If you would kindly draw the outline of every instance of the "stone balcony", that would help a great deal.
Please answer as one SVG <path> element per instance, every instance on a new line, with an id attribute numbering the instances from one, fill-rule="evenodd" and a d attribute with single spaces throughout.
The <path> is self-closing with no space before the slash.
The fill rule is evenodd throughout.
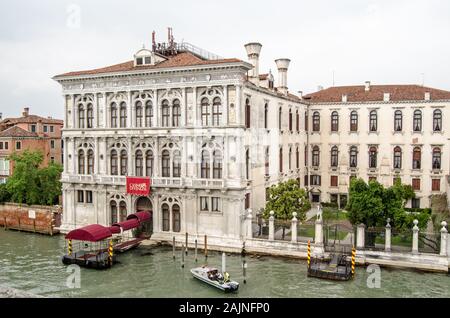
<path id="1" fill-rule="evenodd" d="M 240 189 L 248 186 L 248 181 L 236 179 L 209 179 L 187 178 L 177 178 L 151 177 L 151 186 L 155 188 L 164 188 L 168 187 L 177 188 L 187 188 L 210 189 L 225 189 L 229 188 L 234 189 Z M 120 186 L 126 186 L 126 176 L 100 175 L 75 175 L 63 174 L 61 180 L 62 182 L 67 183 L 92 184 L 98 184 Z"/>

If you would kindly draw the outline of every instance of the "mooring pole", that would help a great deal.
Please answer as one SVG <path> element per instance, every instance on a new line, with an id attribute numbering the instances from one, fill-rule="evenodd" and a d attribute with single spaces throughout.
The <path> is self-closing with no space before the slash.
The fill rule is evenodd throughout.
<path id="1" fill-rule="evenodd" d="M 207 241 L 207 235 L 205 235 L 204 238 L 204 250 L 205 258 L 209 257 L 208 256 Z"/>
<path id="2" fill-rule="evenodd" d="M 196 238 L 195 241 L 195 262 L 197 262 L 197 243 L 198 243 Z"/>
<path id="3" fill-rule="evenodd" d="M 244 280 L 243 281 L 245 285 L 246 283 L 246 274 L 247 264 L 245 258 L 243 261 L 243 276 Z"/>
<path id="4" fill-rule="evenodd" d="M 183 244 L 182 246 L 181 255 L 182 266 L 180 267 L 184 268 L 184 251 L 185 253 L 184 248 L 185 248 Z"/>
<path id="5" fill-rule="evenodd" d="M 188 232 L 186 232 L 185 237 L 185 243 L 186 249 L 185 251 L 187 256 L 188 254 Z"/>
<path id="6" fill-rule="evenodd" d="M 173 236 L 173 260 L 175 260 L 175 236 Z"/>
<path id="7" fill-rule="evenodd" d="M 310 263 L 311 251 L 310 244 L 310 240 L 308 240 L 307 251 L 307 260 L 308 268 L 310 267 Z"/>
<path id="8" fill-rule="evenodd" d="M 226 255 L 224 251 L 222 254 L 222 273 L 225 273 L 226 271 Z"/>
<path id="9" fill-rule="evenodd" d="M 355 264 L 356 250 L 354 246 L 353 245 L 352 251 L 351 264 L 352 268 L 351 266 L 352 272 L 352 277 L 356 276 L 355 275 Z"/>

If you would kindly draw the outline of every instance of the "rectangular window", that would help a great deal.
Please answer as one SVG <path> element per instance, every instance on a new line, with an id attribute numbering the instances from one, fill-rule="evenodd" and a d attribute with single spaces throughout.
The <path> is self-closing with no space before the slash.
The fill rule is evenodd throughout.
<path id="1" fill-rule="evenodd" d="M 93 203 L 93 196 L 92 191 L 86 191 L 86 203 Z"/>
<path id="2" fill-rule="evenodd" d="M 421 180 L 418 178 L 413 178 L 412 181 L 412 186 L 413 190 L 418 191 L 420 191 L 421 184 Z"/>
<path id="3" fill-rule="evenodd" d="M 83 190 L 79 190 L 77 191 L 78 197 L 78 203 L 84 203 L 84 192 Z"/>
<path id="4" fill-rule="evenodd" d="M 415 198 L 413 199 L 412 199 L 411 203 L 411 207 L 414 208 L 420 208 L 420 198 Z"/>
<path id="5" fill-rule="evenodd" d="M 43 128 L 43 132 L 46 132 L 44 133 L 48 132 L 48 126 L 44 125 Z"/>
<path id="6" fill-rule="evenodd" d="M 218 197 L 213 197 L 211 198 L 212 212 L 221 212 L 220 205 L 220 198 Z"/>
<path id="7" fill-rule="evenodd" d="M 338 185 L 338 176 L 331 176 L 330 185 L 333 187 L 337 187 Z"/>
<path id="8" fill-rule="evenodd" d="M 440 187 L 441 181 L 440 179 L 432 179 L 432 191 L 440 191 Z"/>
<path id="9" fill-rule="evenodd" d="M 312 175 L 310 176 L 311 178 L 311 185 L 320 186 L 321 184 L 321 176 L 319 175 Z"/>
<path id="10" fill-rule="evenodd" d="M 0 150 L 3 150 L 3 142 L 0 142 Z"/>
<path id="11" fill-rule="evenodd" d="M 7 150 L 8 148 L 8 142 L 4 142 L 4 149 Z"/>
<path id="12" fill-rule="evenodd" d="M 18 141 L 16 143 L 16 150 L 20 150 L 21 148 L 21 143 L 22 142 Z"/>
<path id="13" fill-rule="evenodd" d="M 309 185 L 308 178 L 308 177 L 306 174 L 304 177 L 304 185 L 307 186 Z"/>
<path id="14" fill-rule="evenodd" d="M 50 132 L 53 133 L 54 131 L 54 126 L 50 126 Z"/>
<path id="15" fill-rule="evenodd" d="M 51 140 L 50 143 L 51 148 L 54 149 L 55 147 L 55 141 L 53 140 Z"/>
<path id="16" fill-rule="evenodd" d="M 209 207 L 208 200 L 209 202 L 209 197 L 200 197 L 200 207 L 201 211 L 209 211 Z"/>
<path id="17" fill-rule="evenodd" d="M 31 131 L 32 132 L 36 132 L 36 125 L 31 125 L 30 129 Z"/>

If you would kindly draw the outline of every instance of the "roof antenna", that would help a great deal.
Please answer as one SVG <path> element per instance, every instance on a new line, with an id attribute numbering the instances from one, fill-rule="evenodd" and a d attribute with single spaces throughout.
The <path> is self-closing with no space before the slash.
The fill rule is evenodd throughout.
<path id="1" fill-rule="evenodd" d="M 156 50 L 156 34 L 154 30 L 152 33 L 152 49 L 154 53 Z"/>

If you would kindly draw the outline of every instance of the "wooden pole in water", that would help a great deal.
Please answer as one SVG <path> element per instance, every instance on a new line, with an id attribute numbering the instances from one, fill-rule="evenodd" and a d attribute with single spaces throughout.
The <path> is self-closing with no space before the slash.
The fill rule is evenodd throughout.
<path id="1" fill-rule="evenodd" d="M 175 260 L 175 236 L 173 236 L 173 260 Z"/>
<path id="2" fill-rule="evenodd" d="M 195 239 L 195 262 L 197 262 L 197 243 L 198 245 L 197 239 Z"/>
<path id="3" fill-rule="evenodd" d="M 226 271 L 226 255 L 224 251 L 222 254 L 222 273 L 225 273 Z"/>
<path id="4" fill-rule="evenodd" d="M 246 283 L 246 274 L 247 264 L 245 258 L 243 261 L 243 276 L 244 280 L 243 281 L 245 285 Z"/>
<path id="5" fill-rule="evenodd" d="M 311 250 L 310 245 L 310 240 L 308 240 L 307 251 L 307 259 L 308 269 L 310 266 Z"/>
<path id="6" fill-rule="evenodd" d="M 353 246 L 352 250 L 351 265 L 352 273 L 352 277 L 356 276 L 355 275 L 355 264 L 356 250 L 354 246 Z"/>
<path id="7" fill-rule="evenodd" d="M 184 268 L 184 253 L 185 253 L 184 249 L 185 249 L 184 245 L 182 245 L 181 257 L 181 261 L 182 263 L 181 267 Z"/>
<path id="8" fill-rule="evenodd" d="M 72 241 L 70 238 L 68 241 L 68 255 L 71 256 L 72 256 Z"/>
<path id="9" fill-rule="evenodd" d="M 207 235 L 205 235 L 204 238 L 204 250 L 205 258 L 209 257 L 208 256 L 207 243 Z"/>
<path id="10" fill-rule="evenodd" d="M 113 242 L 111 239 L 109 242 L 109 248 L 108 252 L 109 252 L 108 258 L 109 262 L 109 265 L 112 266 L 113 262 Z"/>
<path id="11" fill-rule="evenodd" d="M 187 256 L 188 254 L 188 232 L 186 232 L 185 237 L 186 251 L 185 250 Z"/>
<path id="12" fill-rule="evenodd" d="M 36 226 L 35 219 L 33 219 L 33 225 L 34 233 L 36 233 Z"/>

